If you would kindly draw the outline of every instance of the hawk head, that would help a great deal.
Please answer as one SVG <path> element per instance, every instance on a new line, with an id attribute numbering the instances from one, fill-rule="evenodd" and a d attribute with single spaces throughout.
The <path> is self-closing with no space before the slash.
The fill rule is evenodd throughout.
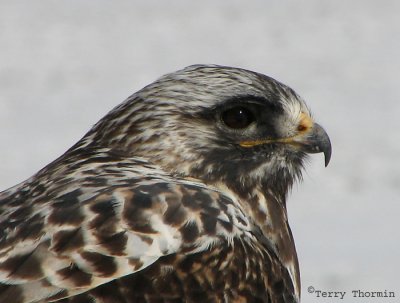
<path id="1" fill-rule="evenodd" d="M 278 189 L 279 193 L 285 195 L 295 179 L 300 176 L 303 162 L 308 153 L 324 152 L 326 165 L 330 162 L 331 146 L 328 136 L 321 126 L 314 122 L 309 110 L 303 100 L 289 87 L 267 76 L 242 69 L 212 65 L 195 65 L 164 76 L 131 96 L 123 103 L 112 111 L 93 128 L 77 146 L 106 147 L 130 157 L 143 157 L 175 176 L 195 178 L 209 184 L 223 184 L 244 195 L 259 187 Z"/>
<path id="2" fill-rule="evenodd" d="M 164 261 L 169 270 L 173 264 L 185 291 L 195 285 L 193 294 L 197 294 L 199 282 L 209 275 L 201 284 L 213 290 L 222 287 L 224 296 L 240 293 L 245 296 L 263 298 L 274 296 L 273 301 L 298 302 L 300 295 L 299 271 L 293 238 L 288 224 L 285 200 L 288 190 L 300 174 L 306 154 L 324 152 L 327 165 L 332 154 L 328 135 L 313 119 L 305 103 L 292 89 L 267 76 L 241 69 L 210 65 L 196 65 L 164 76 L 131 96 L 102 119 L 68 152 L 25 182 L 0 194 L 2 217 L 1 226 L 0 301 L 8 301 L 16 295 L 20 302 L 34 302 L 70 297 L 75 303 L 82 291 L 102 302 L 108 289 L 139 291 L 138 295 L 146 296 L 148 290 L 162 280 L 152 279 L 151 286 L 142 292 L 131 285 L 126 289 L 121 281 L 143 280 L 140 271 L 157 273 Z M 228 267 L 227 277 L 238 273 L 251 278 L 232 292 L 224 287 L 239 283 L 239 278 L 221 286 L 214 272 L 208 271 L 206 264 L 201 272 L 194 260 L 213 259 L 222 252 L 219 264 Z M 198 278 L 185 282 L 189 262 Z M 165 290 L 167 284 L 159 284 L 159 289 Z M 212 249 L 221 243 L 223 250 Z M 221 261 L 229 254 L 228 263 Z"/>
<path id="3" fill-rule="evenodd" d="M 309 153 L 324 153 L 326 166 L 331 158 L 331 144 L 328 136 L 322 127 L 314 121 L 306 104 L 291 88 L 265 75 L 242 69 L 212 65 L 195 65 L 164 76 L 131 96 L 99 122 L 74 148 L 105 148 L 125 157 L 141 157 L 177 178 L 196 179 L 207 186 L 213 186 L 237 202 L 264 237 L 289 272 L 297 294 L 300 294 L 300 281 L 296 251 L 287 218 L 286 203 L 287 193 L 293 184 L 301 175 L 304 161 Z"/>

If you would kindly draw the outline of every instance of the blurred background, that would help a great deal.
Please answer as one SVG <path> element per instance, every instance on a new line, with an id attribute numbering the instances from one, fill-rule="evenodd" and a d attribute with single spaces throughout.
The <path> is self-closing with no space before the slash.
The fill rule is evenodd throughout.
<path id="1" fill-rule="evenodd" d="M 291 86 L 307 101 L 316 119 L 329 132 L 333 146 L 332 162 L 325 170 L 322 155 L 312 156 L 302 184 L 295 186 L 288 204 L 291 225 L 296 241 L 301 267 L 303 302 L 361 302 L 359 298 L 351 298 L 351 290 L 374 291 L 395 291 L 397 300 L 385 298 L 380 303 L 399 302 L 400 288 L 398 273 L 400 266 L 400 162 L 399 121 L 400 111 L 400 1 L 334 1 L 320 0 L 298 1 L 225 1 L 205 0 L 194 2 L 174 0 L 166 1 L 49 0 L 35 1 L 0 1 L 0 189 L 5 189 L 27 178 L 60 155 L 85 134 L 88 129 L 111 109 L 131 94 L 164 74 L 195 63 L 213 63 L 246 68 L 269 75 Z M 348 291 L 345 300 L 321 298 L 307 292 L 309 286 L 325 291 Z M 362 302 L 378 302 L 371 297 Z"/>

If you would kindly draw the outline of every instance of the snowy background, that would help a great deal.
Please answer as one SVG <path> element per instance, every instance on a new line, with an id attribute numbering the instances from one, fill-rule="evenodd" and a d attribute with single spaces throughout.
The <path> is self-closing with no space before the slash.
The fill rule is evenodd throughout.
<path id="1" fill-rule="evenodd" d="M 289 201 L 289 215 L 298 250 L 302 276 L 303 302 L 377 302 L 376 299 L 351 299 L 351 290 L 376 291 L 395 291 L 397 299 L 380 299 L 379 303 L 400 302 L 399 262 L 400 248 L 400 139 L 398 131 L 400 124 L 400 1 L 332 1 L 320 0 L 298 1 L 148 1 L 65 0 L 19 1 L 0 0 L 0 189 L 5 189 L 25 179 L 60 155 L 83 135 L 94 123 L 125 98 L 161 75 L 195 63 L 213 63 L 241 67 L 267 74 L 291 86 L 306 99 L 317 120 L 330 134 L 334 149 L 331 164 L 325 170 L 322 155 L 313 156 L 302 184 L 295 187 Z M 344 300 L 321 298 L 307 292 L 309 285 L 324 291 L 348 291 Z"/>

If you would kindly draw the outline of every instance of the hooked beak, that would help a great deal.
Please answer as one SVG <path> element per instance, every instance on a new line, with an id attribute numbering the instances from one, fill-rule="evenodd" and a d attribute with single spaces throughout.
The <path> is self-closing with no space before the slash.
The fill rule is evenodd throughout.
<path id="1" fill-rule="evenodd" d="M 325 163 L 325 168 L 329 164 L 331 157 L 332 149 L 330 139 L 328 135 L 324 129 L 318 124 L 314 123 L 308 131 L 301 135 L 292 138 L 292 142 L 299 145 L 301 150 L 308 153 L 324 153 Z"/>
<path id="2" fill-rule="evenodd" d="M 330 140 L 328 135 L 324 129 L 318 124 L 311 121 L 309 117 L 304 116 L 301 126 L 305 129 L 300 133 L 292 137 L 285 138 L 271 139 L 264 139 L 252 141 L 243 141 L 238 144 L 243 147 L 247 148 L 252 147 L 258 145 L 272 143 L 280 143 L 292 145 L 307 153 L 324 153 L 325 163 L 325 167 L 329 164 L 331 157 L 332 149 Z"/>

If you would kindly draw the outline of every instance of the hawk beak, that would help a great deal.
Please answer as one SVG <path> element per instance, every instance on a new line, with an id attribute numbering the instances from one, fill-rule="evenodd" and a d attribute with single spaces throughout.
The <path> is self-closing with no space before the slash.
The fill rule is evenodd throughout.
<path id="1" fill-rule="evenodd" d="M 258 145 L 272 143 L 278 143 L 289 144 L 295 146 L 301 150 L 307 153 L 324 153 L 325 163 L 325 167 L 329 164 L 331 156 L 332 150 L 331 143 L 328 135 L 324 129 L 318 124 L 312 122 L 310 118 L 305 117 L 301 125 L 305 128 L 301 133 L 295 136 L 286 138 L 270 139 L 266 139 L 251 141 L 243 141 L 238 144 L 243 147 L 247 148 L 252 147 Z"/>
<path id="2" fill-rule="evenodd" d="M 314 123 L 310 129 L 303 134 L 298 136 L 293 137 L 290 143 L 298 144 L 303 151 L 309 153 L 324 153 L 325 163 L 325 167 L 329 164 L 331 156 L 332 150 L 330 139 L 328 135 L 324 129 L 318 124 Z"/>

